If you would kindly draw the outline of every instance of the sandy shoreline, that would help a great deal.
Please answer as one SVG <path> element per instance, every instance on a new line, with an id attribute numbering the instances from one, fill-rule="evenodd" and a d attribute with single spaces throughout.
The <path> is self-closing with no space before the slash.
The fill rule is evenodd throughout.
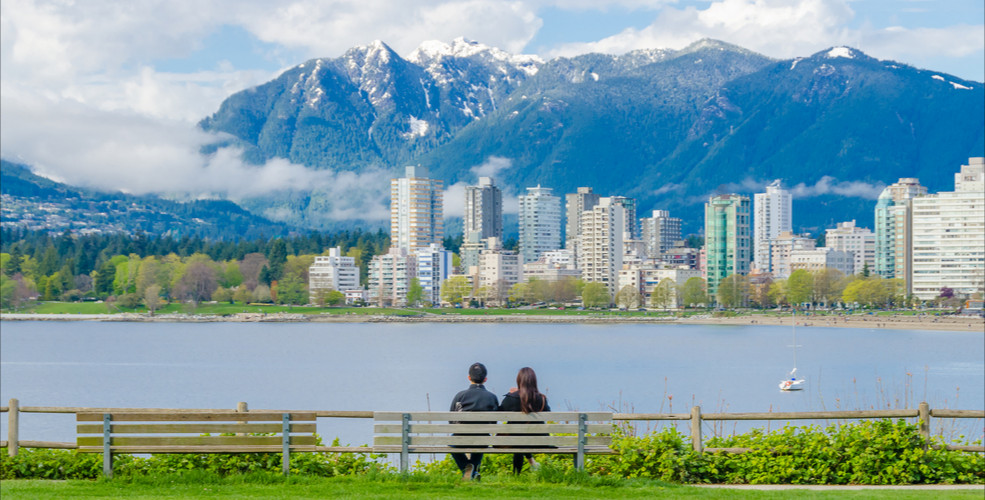
<path id="1" fill-rule="evenodd" d="M 152 316 L 132 313 L 108 314 L 10 314 L 0 314 L 0 321 L 111 321 L 140 322 L 312 322 L 335 323 L 367 323 L 390 322 L 427 323 L 525 323 L 529 324 L 568 323 L 602 324 L 609 323 L 660 324 L 751 325 L 788 326 L 792 324 L 790 315 L 753 315 L 724 318 L 714 318 L 707 314 L 683 318 L 632 316 L 623 317 L 606 315 L 590 316 L 529 315 L 525 314 L 505 315 L 445 315 L 423 314 L 419 316 L 370 315 L 313 315 L 290 313 L 242 313 L 225 316 L 207 315 L 172 314 Z M 850 316 L 798 316 L 796 322 L 798 327 L 833 327 L 930 330 L 985 332 L 985 319 L 978 317 L 944 316 L 909 316 L 903 315 L 881 316 L 854 315 Z"/>

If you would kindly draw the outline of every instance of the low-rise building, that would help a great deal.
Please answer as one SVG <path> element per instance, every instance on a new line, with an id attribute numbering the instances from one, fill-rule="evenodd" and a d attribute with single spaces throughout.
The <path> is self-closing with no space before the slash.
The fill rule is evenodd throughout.
<path id="1" fill-rule="evenodd" d="M 308 276 L 309 280 L 308 285 L 310 294 L 313 298 L 322 290 L 333 290 L 340 291 L 359 288 L 359 269 L 353 257 L 343 256 L 340 247 L 329 248 L 329 255 L 316 256 L 314 262 L 309 268 Z"/>
<path id="2" fill-rule="evenodd" d="M 850 252 L 834 250 L 828 247 L 819 247 L 821 248 L 793 250 L 789 256 L 791 272 L 799 269 L 803 269 L 812 272 L 818 271 L 825 268 L 836 269 L 846 275 L 850 275 L 854 274 L 854 254 Z"/>

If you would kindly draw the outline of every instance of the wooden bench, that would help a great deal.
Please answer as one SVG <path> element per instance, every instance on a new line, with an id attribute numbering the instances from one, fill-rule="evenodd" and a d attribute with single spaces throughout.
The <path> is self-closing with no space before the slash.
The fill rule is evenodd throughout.
<path id="1" fill-rule="evenodd" d="M 410 453 L 503 453 L 574 454 L 576 469 L 583 470 L 586 454 L 614 454 L 611 449 L 612 413 L 600 412 L 550 412 L 525 414 L 520 412 L 374 412 L 374 453 L 400 453 L 400 472 L 408 471 Z"/>
<path id="2" fill-rule="evenodd" d="M 103 453 L 103 471 L 106 476 L 112 477 L 112 453 L 192 453 L 196 454 L 269 452 L 283 453 L 283 471 L 286 476 L 289 472 L 290 452 L 295 451 L 315 451 L 316 413 L 242 412 L 229 411 L 207 412 L 139 412 L 130 411 L 106 413 L 77 412 L 77 448 L 79 452 Z"/>

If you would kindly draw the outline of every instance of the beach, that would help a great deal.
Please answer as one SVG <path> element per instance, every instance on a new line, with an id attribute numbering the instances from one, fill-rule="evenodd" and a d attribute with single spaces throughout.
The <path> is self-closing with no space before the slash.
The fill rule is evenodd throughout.
<path id="1" fill-rule="evenodd" d="M 831 327 L 985 332 L 985 318 L 972 316 L 938 315 L 798 315 L 795 320 L 790 314 L 753 314 L 728 317 L 716 317 L 712 315 L 695 315 L 684 318 L 664 316 L 623 316 L 606 314 L 588 315 L 485 314 L 441 314 L 423 313 L 411 316 L 399 315 L 317 314 L 289 313 L 241 313 L 226 315 L 164 314 L 154 315 L 135 313 L 97 314 L 36 314 L 0 313 L 0 321 L 96 321 L 127 322 L 300 322 L 355 323 L 401 322 L 414 323 L 576 323 L 599 324 L 609 323 L 694 324 L 744 326 L 756 325 L 781 326 L 814 327 Z"/>

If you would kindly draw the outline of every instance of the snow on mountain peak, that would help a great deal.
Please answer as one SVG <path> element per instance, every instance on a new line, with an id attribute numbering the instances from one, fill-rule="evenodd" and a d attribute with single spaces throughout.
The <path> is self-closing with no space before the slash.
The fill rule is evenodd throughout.
<path id="1" fill-rule="evenodd" d="M 854 58 L 854 54 L 852 49 L 843 45 L 838 47 L 834 47 L 826 53 L 826 57 L 831 58 L 846 58 L 850 59 Z"/>
<path id="2" fill-rule="evenodd" d="M 449 44 L 438 40 L 425 41 L 407 57 L 408 61 L 425 67 L 439 63 L 447 57 L 464 58 L 477 57 L 493 63 L 498 62 L 507 63 L 529 75 L 534 75 L 544 61 L 540 57 L 533 55 L 514 55 L 497 48 L 493 47 L 462 37 L 458 37 Z"/>

